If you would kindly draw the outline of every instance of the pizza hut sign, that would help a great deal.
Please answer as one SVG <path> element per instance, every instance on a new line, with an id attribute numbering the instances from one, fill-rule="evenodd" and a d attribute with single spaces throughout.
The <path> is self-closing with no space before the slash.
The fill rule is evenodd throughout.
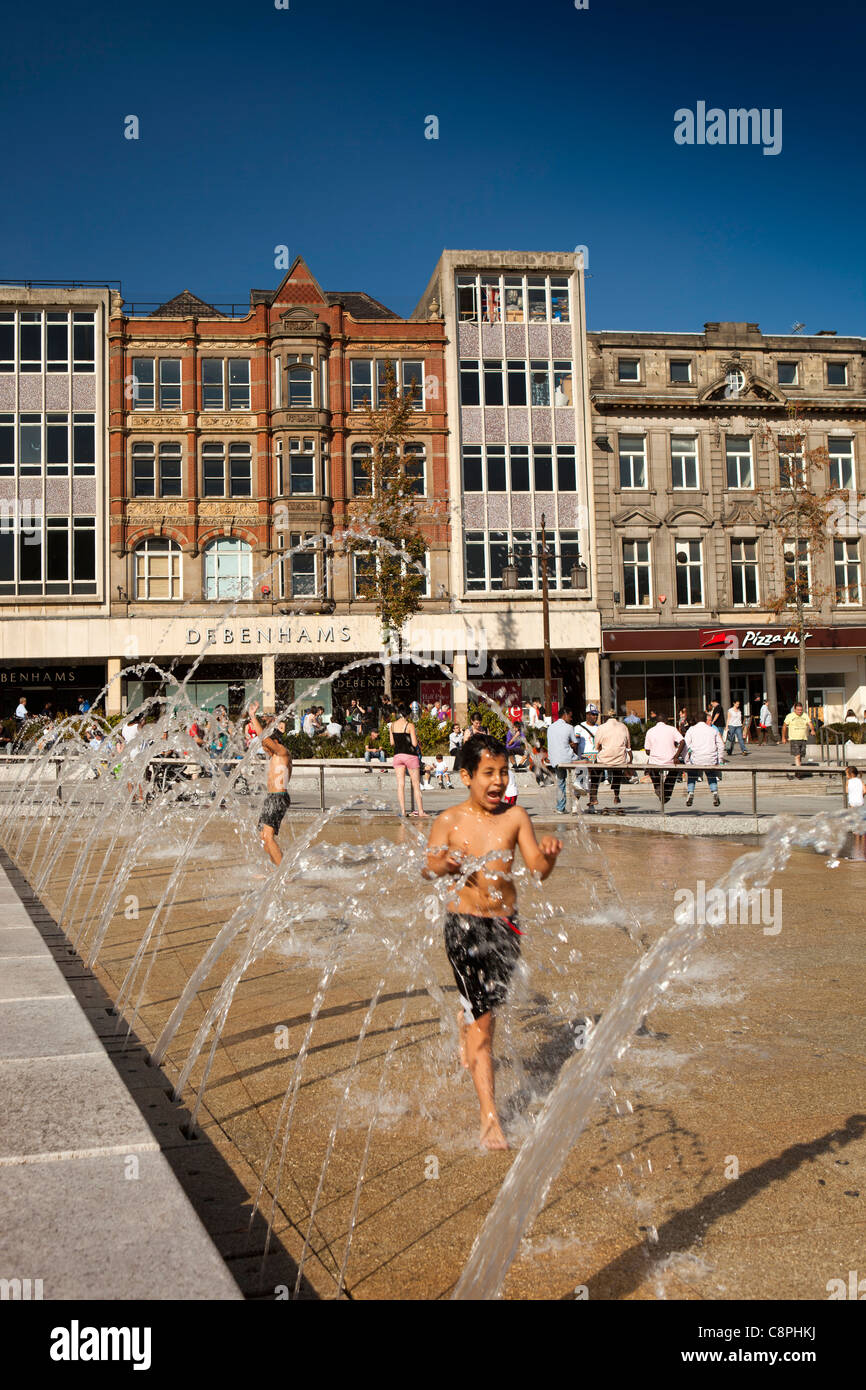
<path id="1" fill-rule="evenodd" d="M 738 632 L 719 630 L 701 632 L 701 648 L 717 648 L 728 651 L 744 648 L 761 648 L 794 647 L 798 646 L 799 638 L 797 631 L 792 628 L 784 632 L 778 629 L 749 629 L 741 636 Z M 812 632 L 805 632 L 803 635 L 806 642 L 813 637 Z"/>

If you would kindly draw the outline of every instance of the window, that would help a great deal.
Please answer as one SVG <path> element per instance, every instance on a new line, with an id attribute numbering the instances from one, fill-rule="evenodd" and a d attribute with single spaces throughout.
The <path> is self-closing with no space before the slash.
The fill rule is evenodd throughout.
<path id="1" fill-rule="evenodd" d="M 132 485 L 133 497 L 152 497 L 156 496 L 155 479 L 155 449 L 153 443 L 147 442 L 135 442 L 132 447 Z"/>
<path id="2" fill-rule="evenodd" d="M 526 363 L 508 361 L 507 366 L 508 400 L 509 406 L 525 406 L 527 402 L 526 373 Z"/>
<path id="3" fill-rule="evenodd" d="M 536 592 L 541 586 L 541 553 L 542 539 L 540 529 L 534 532 L 526 530 L 484 532 L 477 530 L 466 531 L 464 535 L 465 585 L 467 591 L 482 591 L 501 590 L 503 586 L 503 572 L 511 558 L 517 570 L 519 588 Z M 580 561 L 579 534 L 576 530 L 556 532 L 549 529 L 546 533 L 548 582 L 552 590 L 571 589 L 571 568 Z"/>
<path id="4" fill-rule="evenodd" d="M 0 476 L 5 477 L 14 476 L 15 470 L 15 416 L 11 413 L 2 413 L 0 417 Z"/>
<path id="5" fill-rule="evenodd" d="M 228 410 L 250 410 L 250 359 L 229 359 L 228 366 Z"/>
<path id="6" fill-rule="evenodd" d="M 251 447 L 249 443 L 237 442 L 229 445 L 229 496 L 234 497 L 248 497 L 252 496 L 251 475 Z"/>
<path id="7" fill-rule="evenodd" d="M 352 496 L 372 496 L 372 478 L 371 474 L 372 462 L 372 448 L 370 444 L 360 443 L 352 446 Z"/>
<path id="8" fill-rule="evenodd" d="M 464 492 L 484 492 L 483 472 L 482 449 L 481 445 L 464 445 L 462 453 L 462 464 L 463 488 Z"/>
<path id="9" fill-rule="evenodd" d="M 504 378 L 502 361 L 485 361 L 483 365 L 484 379 L 484 402 L 486 406 L 502 406 L 504 402 Z"/>
<path id="10" fill-rule="evenodd" d="M 826 368 L 826 373 L 827 385 L 839 387 L 848 385 L 848 363 L 828 362 Z"/>
<path id="11" fill-rule="evenodd" d="M 402 395 L 413 391 L 412 408 L 419 411 L 424 410 L 424 360 L 397 360 L 382 358 L 373 360 L 367 359 L 352 359 L 350 367 L 350 397 L 352 410 L 360 410 L 368 408 L 383 409 L 387 401 L 387 379 L 389 364 L 394 376 L 395 390 Z M 464 402 L 461 394 L 461 403 L 478 404 L 481 397 Z M 478 364 L 475 362 L 476 392 L 478 392 L 477 377 Z M 375 401 L 373 396 L 375 378 Z"/>
<path id="12" fill-rule="evenodd" d="M 461 321 L 478 321 L 478 308 L 476 276 L 459 276 L 457 282 L 457 294 L 458 316 Z"/>
<path id="13" fill-rule="evenodd" d="M 785 600 L 790 605 L 795 605 L 799 595 L 800 601 L 807 605 L 811 603 L 811 558 L 808 540 L 802 539 L 798 541 L 786 540 L 783 545 L 785 580 Z"/>
<path id="14" fill-rule="evenodd" d="M 41 476 L 43 459 L 42 448 L 42 418 L 40 414 L 22 413 L 19 417 L 19 476 Z"/>
<path id="15" fill-rule="evenodd" d="M 153 410 L 155 405 L 154 368 L 156 363 L 153 358 L 133 358 L 132 365 L 133 385 L 133 410 Z"/>
<path id="16" fill-rule="evenodd" d="M 180 497 L 182 493 L 182 445 L 178 442 L 161 442 L 159 448 L 159 464 L 160 494 L 163 498 L 172 497 Z"/>
<path id="17" fill-rule="evenodd" d="M 225 445 L 220 442 L 207 442 L 202 445 L 202 497 L 222 497 L 226 495 L 225 476 Z"/>
<path id="18" fill-rule="evenodd" d="M 69 329 L 68 314 L 64 312 L 56 313 L 49 311 L 46 315 L 46 368 L 49 373 L 69 372 Z"/>
<path id="19" fill-rule="evenodd" d="M 182 560 L 179 544 L 167 538 L 151 537 L 141 543 L 134 552 L 135 568 L 135 596 L 137 600 L 174 600 L 182 598 Z"/>
<path id="20" fill-rule="evenodd" d="M 620 358 L 618 361 L 618 380 L 621 382 L 636 382 L 640 380 L 640 364 L 638 359 Z"/>
<path id="21" fill-rule="evenodd" d="M 751 437 L 728 435 L 726 439 L 726 462 L 727 488 L 733 490 L 751 489 L 754 487 L 751 443 Z"/>
<path id="22" fill-rule="evenodd" d="M 248 599 L 252 598 L 252 549 L 245 541 L 232 537 L 220 537 L 205 546 L 205 601 Z"/>
<path id="23" fill-rule="evenodd" d="M 15 366 L 15 318 L 14 313 L 0 313 L 0 373 L 13 373 Z"/>
<path id="24" fill-rule="evenodd" d="M 534 487 L 536 492 L 553 492 L 553 452 L 551 446 L 534 446 L 533 451 L 533 467 Z"/>
<path id="25" fill-rule="evenodd" d="M 96 468 L 96 426 L 94 413 L 76 412 L 72 418 L 73 446 L 72 450 L 73 460 L 73 472 L 75 476 L 95 476 Z"/>
<path id="26" fill-rule="evenodd" d="M 0 593 L 28 595 L 55 594 L 91 595 L 97 593 L 96 572 L 96 518 L 92 516 L 42 516 L 41 504 L 36 503 L 33 512 L 15 518 L 5 517 L 0 524 Z"/>
<path id="27" fill-rule="evenodd" d="M 744 391 L 746 382 L 744 372 L 737 368 L 731 368 L 726 371 L 725 378 L 726 385 L 725 392 L 726 397 L 737 397 Z"/>
<path id="28" fill-rule="evenodd" d="M 161 359 L 159 365 L 159 410 L 179 410 L 181 406 L 181 359 Z"/>
<path id="29" fill-rule="evenodd" d="M 464 322 L 500 323 L 503 319 L 508 323 L 524 323 L 527 319 L 533 323 L 555 322 L 566 323 L 570 321 L 570 289 L 568 276 L 558 277 L 486 274 L 479 275 L 463 274 L 457 276 L 457 317 Z"/>
<path id="30" fill-rule="evenodd" d="M 461 360 L 459 372 L 460 376 L 460 405 L 479 405 L 481 400 L 480 393 L 479 366 L 478 361 L 466 360 Z M 355 388 L 353 383 L 353 409 L 357 408 L 354 403 L 354 392 Z"/>
<path id="31" fill-rule="evenodd" d="M 524 445 L 512 445 L 509 451 L 511 492 L 530 492 L 529 454 L 529 447 Z"/>
<path id="32" fill-rule="evenodd" d="M 550 406 L 550 385 L 548 363 L 541 361 L 531 361 L 530 366 L 530 398 L 532 406 Z"/>
<path id="33" fill-rule="evenodd" d="M 855 490 L 854 455 L 854 439 L 830 438 L 828 442 L 829 468 L 829 475 L 830 485 L 840 489 Z"/>
<path id="34" fill-rule="evenodd" d="M 46 415 L 46 472 L 48 476 L 70 476 L 69 416 L 65 413 L 53 412 Z"/>
<path id="35" fill-rule="evenodd" d="M 316 548 L 320 539 L 313 535 L 303 535 L 299 533 L 290 533 L 289 542 L 293 553 L 288 557 L 289 579 L 289 592 L 292 597 L 314 597 L 317 592 L 317 557 Z"/>
<path id="36" fill-rule="evenodd" d="M 222 410 L 224 406 L 224 362 L 220 359 L 215 359 L 204 358 L 201 364 L 202 396 L 202 410 Z"/>
<path id="37" fill-rule="evenodd" d="M 314 439 L 310 437 L 300 438 L 296 437 L 289 440 L 290 489 L 291 495 L 313 495 L 315 491 L 315 454 Z"/>
<path id="38" fill-rule="evenodd" d="M 650 562 L 650 542 L 646 540 L 623 540 L 623 590 L 625 607 L 651 607 L 652 597 Z"/>
<path id="39" fill-rule="evenodd" d="M 74 312 L 73 317 L 73 372 L 95 372 L 95 321 L 93 313 L 84 313 Z"/>
<path id="40" fill-rule="evenodd" d="M 274 376 L 274 407 L 279 409 L 282 405 L 282 364 L 279 358 L 275 358 L 273 362 Z"/>
<path id="41" fill-rule="evenodd" d="M 492 492 L 507 492 L 506 469 L 506 449 L 504 445 L 490 445 L 487 449 L 487 491 Z"/>
<path id="42" fill-rule="evenodd" d="M 620 487 L 624 489 L 647 488 L 646 452 L 646 441 L 644 436 L 630 436 L 620 435 L 619 442 Z"/>
<path id="43" fill-rule="evenodd" d="M 669 379 L 672 384 L 689 384 L 691 381 L 691 371 L 692 365 L 690 360 L 671 360 L 669 366 Z"/>
<path id="44" fill-rule="evenodd" d="M 557 483 L 559 492 L 573 492 L 577 490 L 576 479 L 576 469 L 575 450 L 574 446 L 564 446 L 558 445 L 556 449 L 557 467 Z"/>
<path id="45" fill-rule="evenodd" d="M 699 488 L 697 441 L 695 437 L 671 437 L 671 454 L 672 488 L 677 489 L 695 489 Z"/>
<path id="46" fill-rule="evenodd" d="M 426 491 L 425 478 L 426 452 L 424 444 L 419 442 L 408 442 L 404 448 L 404 461 L 406 484 L 406 490 L 415 495 L 424 496 Z"/>
<path id="47" fill-rule="evenodd" d="M 731 539 L 732 602 L 735 607 L 743 607 L 756 606 L 759 601 L 758 567 L 758 543 L 754 540 Z"/>
<path id="48" fill-rule="evenodd" d="M 19 317 L 19 372 L 24 373 L 37 373 L 42 371 L 42 312 L 20 312 Z"/>
<path id="49" fill-rule="evenodd" d="M 842 606 L 858 606 L 862 604 L 859 539 L 836 539 L 834 543 L 834 563 L 836 604 Z"/>
<path id="50" fill-rule="evenodd" d="M 369 601 L 381 569 L 381 556 L 375 540 L 371 545 L 370 552 L 353 552 L 353 593 L 355 598 Z M 400 569 L 403 576 L 416 576 L 418 583 L 417 593 L 423 598 L 429 597 L 429 554 L 425 552 L 423 559 L 414 560 L 405 555 L 400 558 Z"/>
<path id="51" fill-rule="evenodd" d="M 807 486 L 807 469 L 804 451 L 804 441 L 801 436 L 791 437 L 779 436 L 779 465 L 780 487 L 790 489 L 803 488 Z"/>
<path id="52" fill-rule="evenodd" d="M 777 380 L 779 385 L 788 386 L 794 386 L 798 384 L 798 362 L 780 361 L 777 364 Z"/>
<path id="53" fill-rule="evenodd" d="M 703 607 L 702 541 L 698 540 L 679 540 L 675 541 L 675 552 L 677 595 L 677 603 L 679 607 Z"/>
<path id="54" fill-rule="evenodd" d="M 527 299 L 530 323 L 546 322 L 548 318 L 547 307 L 547 283 L 545 277 L 527 277 Z"/>
<path id="55" fill-rule="evenodd" d="M 568 361 L 554 361 L 553 365 L 554 383 L 554 406 L 559 407 L 571 407 L 573 403 L 573 376 L 572 363 Z"/>

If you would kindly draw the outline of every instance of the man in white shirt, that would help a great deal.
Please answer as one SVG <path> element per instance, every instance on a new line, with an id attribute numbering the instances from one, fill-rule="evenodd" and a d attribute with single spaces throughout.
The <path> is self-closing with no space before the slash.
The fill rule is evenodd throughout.
<path id="1" fill-rule="evenodd" d="M 713 805 L 719 807 L 718 783 L 721 774 L 716 770 L 724 757 L 724 744 L 717 726 L 712 723 L 714 712 L 711 708 L 704 722 L 693 725 L 687 732 L 685 736 L 687 767 L 687 793 L 686 806 L 690 808 L 693 803 L 695 784 L 704 775 L 698 768 L 705 768 L 709 789 L 713 796 Z"/>
<path id="2" fill-rule="evenodd" d="M 15 710 L 15 718 L 21 725 L 28 719 L 29 715 L 26 705 L 27 696 L 21 695 L 19 703 Z"/>
<path id="3" fill-rule="evenodd" d="M 557 792 L 556 809 L 558 814 L 564 814 L 567 809 L 567 779 L 569 765 L 574 763 L 577 744 L 573 723 L 572 710 L 564 707 L 559 718 L 548 728 L 548 757 L 550 766 L 554 769 L 557 782 Z"/>
<path id="4" fill-rule="evenodd" d="M 673 793 L 676 781 L 680 774 L 672 771 L 663 772 L 654 769 L 678 761 L 683 743 L 683 737 L 676 728 L 668 724 L 659 716 L 655 725 L 647 732 L 644 744 L 650 776 L 657 796 L 667 804 Z"/>

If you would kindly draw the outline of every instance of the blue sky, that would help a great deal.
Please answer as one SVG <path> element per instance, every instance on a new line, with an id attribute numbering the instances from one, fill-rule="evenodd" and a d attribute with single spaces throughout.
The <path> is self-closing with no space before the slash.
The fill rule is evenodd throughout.
<path id="1" fill-rule="evenodd" d="M 0 201 L 0 275 L 11 278 L 121 278 L 127 300 L 164 300 L 185 287 L 212 301 L 247 301 L 249 290 L 278 284 L 274 246 L 301 252 L 326 289 L 365 289 L 400 313 L 411 313 L 443 247 L 589 251 L 588 326 L 689 332 L 716 318 L 757 321 L 766 332 L 789 332 L 793 323 L 865 335 L 862 63 L 866 21 L 856 0 L 820 7 L 798 1 L 742 6 L 595 0 L 579 12 L 571 0 L 412 3 L 291 0 L 286 11 L 265 0 L 75 7 L 49 2 L 7 10 L 4 20 L 3 197 Z M 766 157 L 759 146 L 678 146 L 673 139 L 675 110 L 707 106 L 783 109 L 782 152 Z M 139 116 L 140 139 L 124 140 L 124 116 Z M 423 138 L 428 114 L 439 119 L 439 140 Z"/>

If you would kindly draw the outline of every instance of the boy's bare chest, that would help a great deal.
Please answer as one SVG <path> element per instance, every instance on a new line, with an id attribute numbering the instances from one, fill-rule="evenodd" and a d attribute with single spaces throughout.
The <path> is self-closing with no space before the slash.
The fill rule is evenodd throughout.
<path id="1" fill-rule="evenodd" d="M 467 816 L 461 819 L 454 825 L 449 838 L 451 846 L 478 859 L 499 850 L 504 857 L 510 857 L 513 853 L 515 838 L 514 833 L 508 826 L 489 821 L 485 822 Z"/>

